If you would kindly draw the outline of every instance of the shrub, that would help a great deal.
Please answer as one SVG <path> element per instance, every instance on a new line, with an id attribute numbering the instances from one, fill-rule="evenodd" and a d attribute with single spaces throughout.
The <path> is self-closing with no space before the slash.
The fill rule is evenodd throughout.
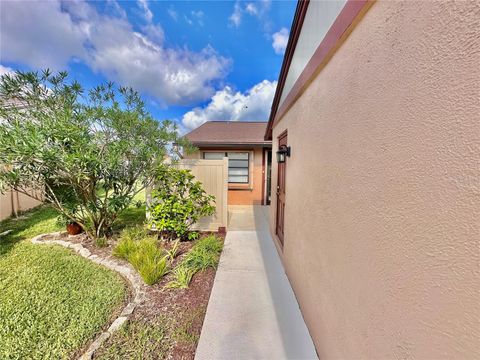
<path id="1" fill-rule="evenodd" d="M 181 262 L 173 271 L 174 279 L 165 286 L 168 288 L 188 288 L 190 282 L 194 274 L 210 267 L 215 268 L 217 267 L 219 259 L 223 246 L 221 240 L 214 235 L 210 235 L 199 240 Z"/>
<path id="2" fill-rule="evenodd" d="M 111 235 L 113 226 L 121 212 L 127 208 L 139 192 L 152 182 L 155 169 L 160 165 L 171 148 L 169 144 L 173 142 L 184 144 L 185 140 L 178 137 L 175 124 L 169 121 L 158 121 L 149 114 L 139 94 L 132 89 L 123 87 L 117 89 L 112 83 L 102 84 L 86 92 L 78 82 L 69 80 L 66 71 L 54 75 L 46 69 L 42 74 L 35 72 L 19 72 L 0 76 L 0 187 L 0 191 L 11 188 L 21 193 L 49 203 L 68 219 L 76 222 L 93 238 Z"/>
<path id="3" fill-rule="evenodd" d="M 169 266 L 168 255 L 163 249 L 158 246 L 158 242 L 154 236 L 149 236 L 147 230 L 139 227 L 124 230 L 117 245 L 113 251 L 114 256 L 127 260 L 138 272 L 147 285 L 153 285 L 169 271 Z"/>
<path id="4" fill-rule="evenodd" d="M 185 170 L 167 167 L 160 167 L 157 171 L 155 177 L 155 188 L 152 192 L 152 202 L 149 207 L 150 215 L 150 224 L 156 229 L 160 231 L 165 238 L 170 239 L 179 238 L 192 240 L 188 235 L 191 226 L 197 222 L 202 217 L 214 214 L 215 208 L 212 204 L 215 198 L 204 191 L 200 182 L 196 180 L 189 170 Z"/>

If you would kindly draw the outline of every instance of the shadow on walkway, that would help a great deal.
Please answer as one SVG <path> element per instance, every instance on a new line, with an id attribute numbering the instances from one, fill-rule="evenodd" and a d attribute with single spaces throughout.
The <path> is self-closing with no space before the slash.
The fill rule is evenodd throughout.
<path id="1" fill-rule="evenodd" d="M 256 206 L 230 207 L 229 226 L 224 248 L 215 280 L 195 359 L 317 359 L 314 346 L 304 322 L 294 295 L 284 271 L 268 229 L 268 207 Z"/>

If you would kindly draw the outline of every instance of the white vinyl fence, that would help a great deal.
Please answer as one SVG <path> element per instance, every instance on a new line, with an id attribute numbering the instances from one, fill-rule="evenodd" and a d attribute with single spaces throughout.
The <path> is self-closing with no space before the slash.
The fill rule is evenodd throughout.
<path id="1" fill-rule="evenodd" d="M 182 169 L 189 169 L 197 180 L 201 182 L 205 191 L 210 195 L 215 196 L 216 213 L 211 216 L 203 218 L 193 228 L 194 230 L 205 231 L 217 231 L 219 227 L 226 227 L 228 219 L 227 205 L 228 187 L 228 160 L 226 157 L 221 160 L 187 159 L 181 160 L 176 166 Z M 147 188 L 147 204 L 150 203 L 150 190 Z"/>

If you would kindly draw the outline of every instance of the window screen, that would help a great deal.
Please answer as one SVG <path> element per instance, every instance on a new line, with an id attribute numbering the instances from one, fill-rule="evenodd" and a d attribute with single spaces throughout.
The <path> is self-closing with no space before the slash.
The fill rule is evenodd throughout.
<path id="1" fill-rule="evenodd" d="M 216 160 L 221 159 L 224 157 L 228 157 L 228 179 L 229 183 L 249 184 L 249 152 L 204 152 L 203 155 L 204 159 Z"/>

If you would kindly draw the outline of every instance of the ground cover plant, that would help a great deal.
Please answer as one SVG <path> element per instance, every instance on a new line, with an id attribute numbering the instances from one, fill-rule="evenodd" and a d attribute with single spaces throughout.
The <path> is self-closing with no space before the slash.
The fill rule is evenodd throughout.
<path id="1" fill-rule="evenodd" d="M 174 278 L 165 286 L 172 288 L 188 288 L 192 278 L 197 272 L 205 270 L 208 268 L 212 268 L 216 269 L 223 246 L 222 242 L 216 235 L 209 235 L 198 240 L 191 250 L 185 256 L 173 271 Z"/>
<path id="2" fill-rule="evenodd" d="M 183 139 L 178 139 L 175 125 L 169 121 L 157 121 L 146 111 L 143 101 L 133 89 L 123 87 L 117 88 L 112 83 L 102 84 L 86 93 L 78 82 L 69 80 L 67 72 L 63 72 L 53 75 L 47 70 L 40 74 L 36 72 L 5 74 L 0 77 L 0 133 L 0 191 L 8 187 L 51 203 L 67 219 L 78 224 L 93 238 L 110 236 L 120 213 L 130 205 L 136 194 L 152 182 L 155 169 L 163 162 L 172 141 L 188 148 Z"/>
<path id="3" fill-rule="evenodd" d="M 218 262 L 224 240 L 216 235 L 208 234 L 202 234 L 197 241 L 171 242 L 165 242 L 163 246 L 177 254 L 173 257 L 172 266 L 173 270 L 153 285 L 146 288 L 147 302 L 136 309 L 128 324 L 123 327 L 121 331 L 110 337 L 94 356 L 95 359 L 109 360 L 124 359 L 193 359 L 199 338 Z M 186 271 L 188 275 L 188 286 L 167 286 L 174 281 L 178 281 L 176 271 Z"/>
<path id="4" fill-rule="evenodd" d="M 119 275 L 93 263 L 59 246 L 30 244 L 27 240 L 38 234 L 62 230 L 57 222 L 58 212 L 50 206 L 43 206 L 20 215 L 19 219 L 11 218 L 0 223 L 0 233 L 11 229 L 9 233 L 0 237 L 0 359 L 62 359 L 71 357 L 98 333 L 124 301 L 126 294 L 125 284 Z"/>
<path id="5" fill-rule="evenodd" d="M 169 271 L 170 267 L 170 257 L 169 253 L 159 246 L 157 236 L 149 234 L 147 228 L 140 226 L 125 229 L 120 236 L 118 243 L 113 250 L 114 255 L 127 261 L 136 269 L 146 284 L 153 285 Z"/>

